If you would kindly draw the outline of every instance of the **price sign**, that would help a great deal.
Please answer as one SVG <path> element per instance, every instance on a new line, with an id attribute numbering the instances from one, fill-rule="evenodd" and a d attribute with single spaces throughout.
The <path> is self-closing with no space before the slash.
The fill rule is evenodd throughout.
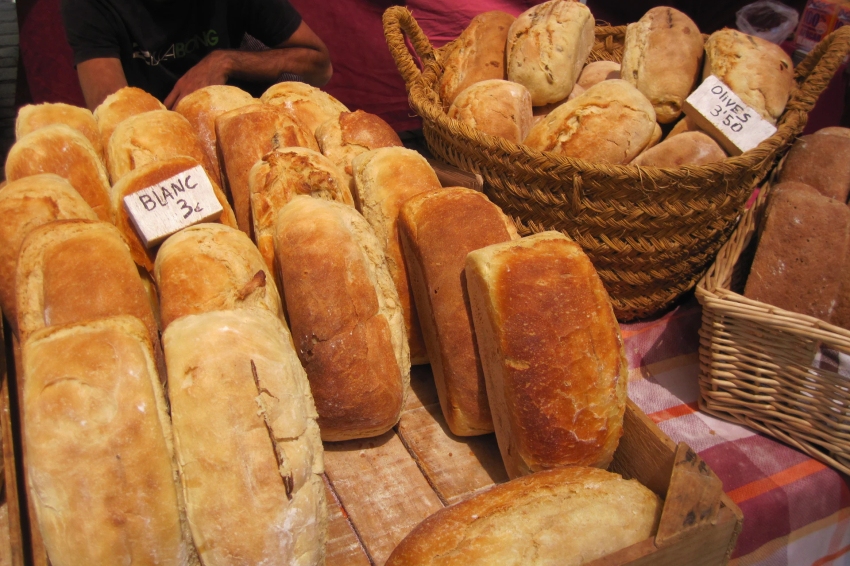
<path id="1" fill-rule="evenodd" d="M 741 100 L 728 86 L 712 74 L 687 98 L 683 106 L 684 111 L 698 126 L 712 137 L 731 155 L 738 155 L 753 148 L 776 132 L 776 127 Z"/>
<path id="2" fill-rule="evenodd" d="M 218 219 L 223 209 L 216 196 L 211 183 L 202 166 L 199 165 L 142 190 L 125 196 L 123 200 L 125 208 L 141 240 L 147 248 L 152 247 L 183 228 L 206 221 Z"/>

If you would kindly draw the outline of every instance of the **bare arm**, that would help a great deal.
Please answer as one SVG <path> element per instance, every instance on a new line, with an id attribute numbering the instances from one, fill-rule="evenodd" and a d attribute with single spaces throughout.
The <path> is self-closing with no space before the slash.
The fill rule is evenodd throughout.
<path id="1" fill-rule="evenodd" d="M 127 82 L 120 60 L 116 58 L 97 58 L 78 63 L 77 68 L 78 78 L 88 108 L 93 111 L 107 96 L 126 86 Z"/>
<path id="2" fill-rule="evenodd" d="M 231 78 L 244 80 L 273 82 L 284 72 L 303 76 L 306 82 L 315 86 L 322 86 L 330 80 L 332 73 L 332 68 L 327 48 L 320 38 L 302 20 L 301 24 L 289 39 L 269 50 L 255 52 L 232 50 L 218 50 L 209 54 L 177 81 L 173 89 L 164 102 L 166 108 L 173 108 L 183 97 L 200 88 L 211 85 L 224 84 Z"/>

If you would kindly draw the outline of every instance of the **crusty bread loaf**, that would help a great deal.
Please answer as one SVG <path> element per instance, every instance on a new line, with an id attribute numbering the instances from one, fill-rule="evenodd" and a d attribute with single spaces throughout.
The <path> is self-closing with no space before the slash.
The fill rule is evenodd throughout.
<path id="1" fill-rule="evenodd" d="M 217 178 L 200 142 L 188 120 L 176 112 L 164 110 L 147 112 L 133 116 L 121 122 L 114 130 L 107 148 L 109 176 L 114 186 L 122 177 L 132 170 L 154 161 L 180 156 L 190 157 L 202 165 L 211 179 Z"/>
<path id="2" fill-rule="evenodd" d="M 150 341 L 158 352 L 158 330 L 149 300 L 127 246 L 117 229 L 111 224 L 86 220 L 59 220 L 39 227 L 29 233 L 22 244 L 17 266 L 17 310 L 19 334 L 23 344 L 33 332 L 45 327 L 84 322 L 117 315 L 131 315 L 142 320 L 148 330 Z"/>
<path id="3" fill-rule="evenodd" d="M 410 293 L 409 282 L 399 239 L 397 225 L 399 210 L 406 200 L 412 196 L 428 190 L 441 188 L 441 184 L 427 160 L 415 151 L 405 148 L 383 148 L 362 154 L 353 161 L 356 199 L 359 209 L 374 231 L 385 253 L 389 272 L 394 282 L 404 315 L 405 328 L 409 346 L 411 362 L 415 365 L 427 363 L 428 359 L 415 307 Z"/>
<path id="4" fill-rule="evenodd" d="M 40 531 L 52 566 L 88 566 L 96 564 L 183 565 L 199 563 L 184 516 L 185 511 L 177 481 L 170 422 L 145 325 L 132 316 L 122 316 L 44 329 L 23 343 L 23 400 L 24 438 L 27 454 L 27 479 Z"/>
<path id="5" fill-rule="evenodd" d="M 237 87 L 229 85 L 211 85 L 197 90 L 182 98 L 177 104 L 174 110 L 184 116 L 189 122 L 196 134 L 212 167 L 216 183 L 221 183 L 221 173 L 216 143 L 215 118 L 227 112 L 257 102 L 255 98 L 248 93 Z"/>
<path id="6" fill-rule="evenodd" d="M 850 138 L 824 134 L 803 136 L 796 140 L 782 163 L 778 177 L 779 182 L 795 181 L 807 184 L 817 189 L 820 193 L 843 203 L 847 201 L 850 194 Z"/>
<path id="7" fill-rule="evenodd" d="M 42 173 L 53 173 L 66 179 L 92 208 L 101 220 L 109 220 L 109 181 L 100 156 L 81 132 L 63 124 L 53 124 L 34 131 L 18 140 L 9 151 L 5 166 L 6 179 L 11 181 Z"/>
<path id="8" fill-rule="evenodd" d="M 261 565 L 282 564 L 311 566 L 324 563 L 327 514 L 323 479 L 323 451 L 309 384 L 292 345 L 291 336 L 279 317 L 263 310 L 229 310 L 186 316 L 169 325 L 162 338 L 167 362 L 174 438 L 189 523 L 204 565 L 229 564 Z"/>
<path id="9" fill-rule="evenodd" d="M 583 69 L 577 80 L 576 84 L 580 86 L 585 90 L 605 80 L 621 79 L 621 64 L 613 61 L 597 61 L 588 63 Z"/>
<path id="10" fill-rule="evenodd" d="M 317 88 L 302 82 L 291 81 L 277 83 L 265 91 L 261 97 L 261 101 L 266 104 L 278 106 L 292 117 L 298 120 L 313 134 L 320 125 L 329 120 L 337 117 L 341 112 L 350 112 L 347 107 L 331 95 Z"/>
<path id="11" fill-rule="evenodd" d="M 685 165 L 697 166 L 724 160 L 727 156 L 721 147 L 709 136 L 701 132 L 696 131 L 683 133 L 673 139 L 669 139 L 641 153 L 630 163 L 634 165 L 673 168 Z"/>
<path id="12" fill-rule="evenodd" d="M 161 328 L 166 329 L 172 321 L 187 315 L 219 310 L 254 309 L 266 310 L 280 317 L 282 313 L 281 301 L 272 274 L 268 269 L 255 245 L 242 231 L 219 224 L 198 224 L 185 229 L 170 237 L 163 243 L 157 255 L 154 272 L 161 299 Z"/>
<path id="13" fill-rule="evenodd" d="M 710 75 L 715 75 L 737 94 L 743 101 L 755 110 L 765 119 L 775 124 L 784 110 L 794 84 L 794 69 L 791 59 L 780 46 L 758 37 L 745 34 L 733 29 L 726 28 L 713 33 L 705 43 L 705 62 L 703 72 L 703 80 Z"/>
<path id="14" fill-rule="evenodd" d="M 828 127 L 822 128 L 811 135 L 830 135 L 842 137 L 846 138 L 850 138 L 850 128 L 834 126 L 832 127 Z"/>
<path id="15" fill-rule="evenodd" d="M 91 111 L 87 109 L 63 103 L 44 103 L 40 104 L 26 105 L 19 109 L 15 125 L 15 133 L 17 140 L 42 127 L 54 124 L 64 124 L 82 133 L 90 142 L 98 155 L 103 159 L 103 147 L 98 126 Z"/>
<path id="16" fill-rule="evenodd" d="M 223 179 L 230 197 L 239 228 L 251 236 L 253 231 L 250 216 L 249 177 L 251 169 L 266 153 L 280 148 L 298 146 L 320 151 L 313 132 L 274 105 L 255 104 L 242 107 L 223 114 L 216 118 L 216 134 Z"/>
<path id="17" fill-rule="evenodd" d="M 658 496 L 635 480 L 624 480 L 620 475 L 594 468 L 571 467 L 537 473 L 496 486 L 469 499 L 441 510 L 426 519 L 402 540 L 386 562 L 386 566 L 446 566 L 450 564 L 481 566 L 500 564 L 520 564 L 524 566 L 580 566 L 649 538 L 656 532 L 662 509 L 662 502 Z"/>
<path id="18" fill-rule="evenodd" d="M 682 119 L 678 121 L 668 133 L 665 139 L 668 139 L 682 133 L 697 131 L 702 131 L 696 123 L 689 117 L 686 114 Z"/>
<path id="19" fill-rule="evenodd" d="M 506 46 L 507 68 L 507 79 L 525 85 L 530 92 L 534 106 L 547 104 L 565 99 L 570 93 L 586 62 L 594 43 L 594 18 L 585 4 L 568 0 L 550 0 L 531 8 L 520 15 L 510 27 Z"/>
<path id="20" fill-rule="evenodd" d="M 353 190 L 353 181 L 352 160 L 358 155 L 367 151 L 384 147 L 402 147 L 403 143 L 391 126 L 378 116 L 358 110 L 351 112 L 341 112 L 338 118 L 329 120 L 316 129 L 316 138 L 323 155 L 329 158 L 345 176 L 351 190 Z"/>
<path id="21" fill-rule="evenodd" d="M 351 207 L 332 201 L 297 195 L 278 215 L 275 240 L 287 312 L 297 353 L 307 373 L 319 416 L 318 420 L 323 441 L 332 441 L 375 436 L 387 431 L 398 422 L 409 385 L 410 363 L 402 313 L 395 288 L 387 270 L 382 247 L 366 221 Z"/>
<path id="22" fill-rule="evenodd" d="M 510 27 L 516 19 L 513 15 L 500 11 L 488 11 L 475 16 L 454 43 L 454 46 L 442 61 L 444 70 L 440 77 L 438 88 L 443 105 L 447 107 L 451 105 L 458 94 L 476 82 L 493 79 L 506 79 L 506 44 Z"/>
<path id="23" fill-rule="evenodd" d="M 484 434 L 494 430 L 484 382 L 484 376 L 475 346 L 469 302 L 463 279 L 466 257 L 469 252 L 496 243 L 518 238 L 513 222 L 481 192 L 463 188 L 433 189 L 416 195 L 406 201 L 399 213 L 399 231 L 411 285 L 443 415 L 452 433 L 461 436 Z"/>
<path id="24" fill-rule="evenodd" d="M 16 303 L 16 272 L 19 253 L 23 240 L 34 229 L 55 220 L 75 218 L 97 220 L 96 214 L 77 192 L 65 179 L 51 174 L 41 174 L 27 177 L 8 183 L 0 189 L 0 274 L 0 306 L 14 328 L 17 328 Z"/>
<path id="25" fill-rule="evenodd" d="M 459 93 L 449 109 L 448 116 L 482 132 L 520 144 L 530 132 L 533 119 L 531 97 L 527 89 L 522 84 L 498 79 L 477 82 Z"/>
<path id="26" fill-rule="evenodd" d="M 182 172 L 201 165 L 191 157 L 174 157 L 151 162 L 129 172 L 120 179 L 111 189 L 111 221 L 118 227 L 129 246 L 133 258 L 137 265 L 152 274 L 158 246 L 146 248 L 139 236 L 124 205 L 124 197 L 159 183 Z M 230 227 L 237 228 L 235 217 L 226 197 L 214 179 L 210 179 L 213 190 L 223 209 L 218 221 Z"/>
<path id="27" fill-rule="evenodd" d="M 584 159 L 589 161 L 616 164 L 627 164 L 646 147 L 653 137 L 656 125 L 654 109 L 645 96 L 628 82 L 619 79 L 602 81 L 581 95 L 555 109 L 532 128 L 524 143 L 530 147 L 542 151 L 550 151 L 564 156 Z"/>
<path id="28" fill-rule="evenodd" d="M 684 101 L 694 89 L 700 77 L 704 47 L 704 40 L 697 26 L 685 13 L 667 6 L 658 6 L 651 9 L 637 22 L 629 25 L 626 32 L 621 74 L 622 78 L 640 90 L 650 101 L 655 109 L 658 122 L 665 124 L 673 122 L 681 115 Z"/>
<path id="29" fill-rule="evenodd" d="M 150 94 L 139 88 L 133 87 L 124 87 L 106 97 L 100 105 L 94 110 L 93 115 L 98 125 L 101 137 L 101 144 L 106 155 L 111 136 L 115 128 L 126 119 L 137 114 L 155 110 L 166 110 L 165 106 L 158 100 Z"/>
<path id="30" fill-rule="evenodd" d="M 477 344 L 481 359 L 497 440 L 509 477 L 513 478 L 545 469 L 570 465 L 608 467 L 622 432 L 628 370 L 618 324 L 608 296 L 595 269 L 581 247 L 559 232 L 543 232 L 512 242 L 494 245 L 469 253 L 465 270 Z"/>
<path id="31" fill-rule="evenodd" d="M 295 147 L 280 149 L 267 154 L 251 168 L 249 183 L 254 239 L 270 271 L 276 274 L 275 263 L 274 236 L 277 214 L 295 196 L 300 194 L 336 201 L 353 207 L 353 201 L 347 180 L 330 160 L 318 152 L 306 148 Z"/>

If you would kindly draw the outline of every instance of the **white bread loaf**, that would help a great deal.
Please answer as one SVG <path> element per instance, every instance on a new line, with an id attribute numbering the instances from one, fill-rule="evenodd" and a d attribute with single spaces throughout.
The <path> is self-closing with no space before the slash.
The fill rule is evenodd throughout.
<path id="1" fill-rule="evenodd" d="M 129 86 L 120 89 L 106 97 L 100 105 L 94 110 L 93 114 L 101 134 L 101 143 L 105 155 L 107 154 L 107 150 L 111 136 L 117 126 L 126 119 L 137 114 L 157 110 L 166 110 L 165 106 L 152 95 L 139 88 Z"/>
<path id="2" fill-rule="evenodd" d="M 533 117 L 530 92 L 522 85 L 517 83 L 498 79 L 477 82 L 459 93 L 449 109 L 448 116 L 482 132 L 521 144 L 531 129 Z"/>
<path id="3" fill-rule="evenodd" d="M 17 140 L 42 127 L 54 124 L 64 124 L 82 133 L 90 142 L 98 155 L 102 158 L 104 151 L 100 135 L 100 131 L 92 113 L 89 109 L 62 103 L 43 103 L 37 104 L 25 105 L 18 110 L 15 126 L 15 136 Z"/>
<path id="4" fill-rule="evenodd" d="M 349 112 L 348 108 L 334 97 L 320 89 L 302 82 L 288 81 L 273 85 L 263 93 L 260 100 L 266 104 L 278 106 L 291 116 L 299 121 L 313 134 L 320 125 L 327 121 L 338 117 L 341 112 Z"/>

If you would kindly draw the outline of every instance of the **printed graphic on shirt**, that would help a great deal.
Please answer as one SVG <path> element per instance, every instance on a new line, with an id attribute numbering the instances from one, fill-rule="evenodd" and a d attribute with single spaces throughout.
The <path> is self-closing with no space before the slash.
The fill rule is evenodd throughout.
<path id="1" fill-rule="evenodd" d="M 157 66 L 163 61 L 183 58 L 197 50 L 200 46 L 207 47 L 213 47 L 218 44 L 219 40 L 218 32 L 214 29 L 209 30 L 198 34 L 183 42 L 176 42 L 169 46 L 153 52 L 140 49 L 139 45 L 134 42 L 133 47 L 133 59 L 142 59 L 148 66 Z"/>

